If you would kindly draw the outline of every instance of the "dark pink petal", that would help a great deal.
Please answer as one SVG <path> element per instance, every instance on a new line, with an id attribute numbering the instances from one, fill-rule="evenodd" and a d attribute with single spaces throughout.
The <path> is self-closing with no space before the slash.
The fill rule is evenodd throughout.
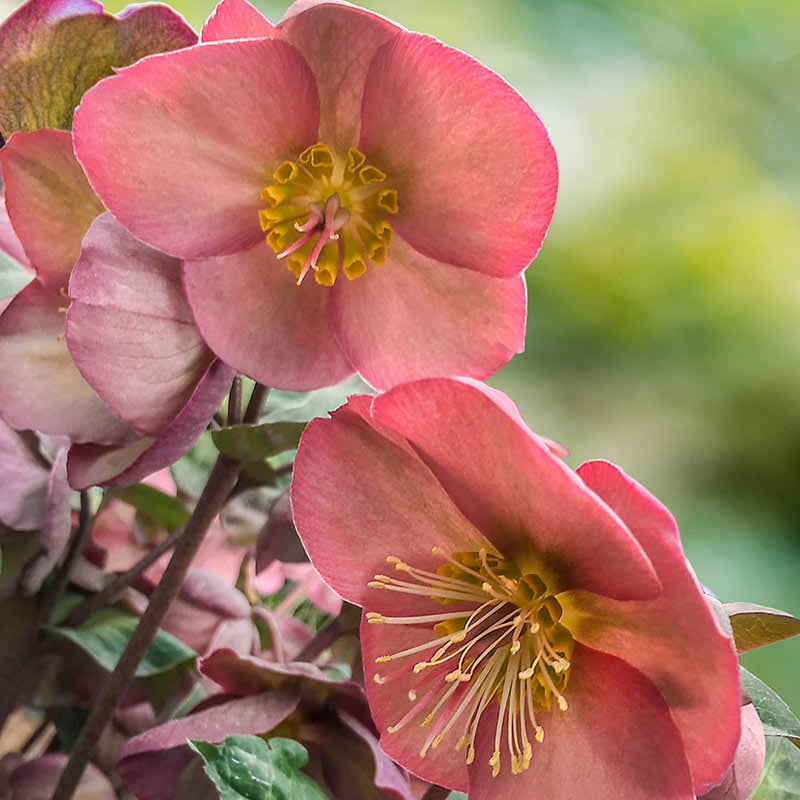
<path id="1" fill-rule="evenodd" d="M 381 389 L 422 377 L 459 375 L 483 379 L 493 373 L 524 347 L 526 292 L 522 276 L 507 280 L 493 278 L 478 272 L 456 268 L 421 255 L 399 237 L 395 237 L 389 250 L 387 262 L 352 281 L 340 281 L 333 289 L 332 326 L 344 351 L 360 374 L 372 385 Z"/>
<path id="2" fill-rule="evenodd" d="M 49 800 L 57 784 L 62 771 L 68 760 L 68 755 L 59 753 L 50 753 L 23 763 L 10 775 L 9 784 L 12 794 L 9 800 Z M 88 764 L 74 795 L 74 800 L 116 800 L 117 794 L 107 777 L 93 764 Z"/>
<path id="3" fill-rule="evenodd" d="M 265 16 L 246 0 L 221 0 L 203 25 L 201 36 L 203 42 L 234 39 L 251 38 L 258 38 L 272 35 L 274 27 Z"/>
<path id="4" fill-rule="evenodd" d="M 381 735 L 380 743 L 385 752 L 401 765 L 428 781 L 459 791 L 467 791 L 468 778 L 464 752 L 454 753 L 446 741 L 439 748 L 429 750 L 424 758 L 420 758 L 420 752 L 430 732 L 430 728 L 421 727 L 418 720 L 413 720 L 392 734 L 388 732 L 389 726 L 396 725 L 415 706 L 408 696 L 408 691 L 417 686 L 421 679 L 409 669 L 403 674 L 380 684 L 373 679 L 376 673 L 384 677 L 400 667 L 390 663 L 375 665 L 376 658 L 398 652 L 433 640 L 436 635 L 429 626 L 415 626 L 371 624 L 362 616 L 360 639 L 362 648 L 365 684 L 371 714 Z M 436 611 L 413 598 L 401 612 L 406 615 L 430 613 Z"/>
<path id="5" fill-rule="evenodd" d="M 276 257 L 264 241 L 244 253 L 205 261 L 184 262 L 183 272 L 186 295 L 198 328 L 211 349 L 223 360 L 241 372 L 273 388 L 297 391 L 310 390 L 337 383 L 353 373 L 354 369 L 342 352 L 330 329 L 329 316 L 330 288 L 316 284 L 311 278 L 298 287 L 296 279 Z"/>
<path id="6" fill-rule="evenodd" d="M 81 376 L 72 361 L 64 340 L 64 313 L 68 300 L 59 293 L 46 289 L 36 280 L 21 291 L 0 317 L 0 373 L 6 377 L 0 384 L 0 416 L 15 429 L 32 429 L 49 434 L 66 436 L 76 442 L 125 443 L 135 436 L 133 430 L 115 417 Z"/>
<path id="7" fill-rule="evenodd" d="M 613 511 L 587 488 L 577 475 L 550 452 L 549 446 L 498 405 L 491 396 L 471 384 L 454 380 L 434 379 L 402 385 L 375 399 L 373 406 L 374 417 L 407 438 L 462 512 L 507 557 L 525 556 L 540 564 L 551 592 L 584 587 L 617 598 L 653 597 L 659 591 L 658 580 L 642 548 Z"/>
<path id="8" fill-rule="evenodd" d="M 576 644 L 570 681 L 566 691 L 569 707 L 565 713 L 555 710 L 536 715 L 545 732 L 544 742 L 533 744 L 533 757 L 529 769 L 512 776 L 507 750 L 501 758 L 501 773 L 495 778 L 487 762 L 494 749 L 497 704 L 482 718 L 478 731 L 475 760 L 469 769 L 469 800 L 494 800 L 498 798 L 544 798 L 554 800 L 694 800 L 690 775 L 680 736 L 671 718 L 669 709 L 652 683 L 623 661 Z"/>
<path id="9" fill-rule="evenodd" d="M 14 133 L 0 152 L 0 164 L 5 183 L 6 205 L 9 218 L 30 262 L 43 283 L 56 290 L 66 286 L 70 271 L 80 252 L 82 238 L 97 215 L 103 212 L 103 206 L 95 195 L 73 153 L 71 136 L 68 131 L 42 129 L 28 133 Z"/>
<path id="10" fill-rule="evenodd" d="M 703 795 L 699 800 L 747 800 L 758 781 L 765 763 L 766 747 L 764 728 L 753 705 L 748 703 L 741 708 L 741 719 L 742 725 L 741 734 L 734 758 L 721 784 Z"/>
<path id="11" fill-rule="evenodd" d="M 67 341 L 73 360 L 82 374 L 116 416 L 133 426 L 142 435 L 158 435 L 183 408 L 214 357 L 201 338 L 193 322 L 181 287 L 180 262 L 139 242 L 107 212 L 96 220 L 84 239 L 83 249 L 70 278 L 69 293 L 73 301 L 67 315 Z"/>
<path id="12" fill-rule="evenodd" d="M 98 195 L 117 219 L 143 241 L 179 258 L 202 258 L 238 252 L 250 247 L 263 236 L 257 216 L 264 203 L 259 194 L 272 180 L 272 170 L 285 159 L 293 158 L 317 137 L 318 103 L 313 76 L 299 52 L 282 42 L 266 39 L 211 43 L 145 59 L 96 85 L 86 94 L 74 117 L 74 149 Z"/>
<path id="13" fill-rule="evenodd" d="M 379 47 L 400 33 L 403 29 L 371 11 L 344 3 L 300 0 L 291 6 L 275 28 L 275 35 L 294 45 L 303 55 L 314 73 L 319 94 L 321 115 L 319 138 L 343 154 L 349 147 L 358 146 L 361 102 L 365 79 L 372 58 Z"/>
<path id="14" fill-rule="evenodd" d="M 332 413 L 332 419 L 314 419 L 307 427 L 302 437 L 295 461 L 291 491 L 292 510 L 297 531 L 315 567 L 336 592 L 349 601 L 387 612 L 410 605 L 402 594 L 366 588 L 375 573 L 385 573 L 389 567 L 385 558 L 395 556 L 420 568 L 435 569 L 443 563 L 431 550 L 437 544 L 449 552 L 491 549 L 491 545 L 461 514 L 430 471 L 417 456 L 381 435 L 348 405 Z"/>
<path id="15" fill-rule="evenodd" d="M 268 732 L 292 713 L 297 705 L 299 697 L 296 691 L 286 689 L 244 698 L 234 698 L 152 729 L 128 741 L 115 769 L 140 800 L 162 800 L 173 796 L 183 770 L 194 757 L 185 742 L 188 738 L 216 743 L 233 734 L 259 734 Z"/>
<path id="16" fill-rule="evenodd" d="M 681 549 L 673 517 L 650 493 L 608 462 L 595 461 L 581 465 L 577 474 L 618 513 L 644 547 L 662 583 L 663 593 L 656 599 L 643 602 L 619 602 L 580 591 L 565 597 L 566 623 L 576 639 L 589 646 L 624 659 L 649 678 L 661 690 L 684 740 L 697 795 L 720 782 L 733 757 L 739 736 L 740 698 L 738 662 L 732 640 L 721 631 Z"/>
<path id="17" fill-rule="evenodd" d="M 219 360 L 215 360 L 198 384 L 187 404 L 157 438 L 147 437 L 124 447 L 107 447 L 91 444 L 77 444 L 70 448 L 68 463 L 69 482 L 74 488 L 80 490 L 95 485 L 126 485 L 134 483 L 172 463 L 188 451 L 208 424 L 230 387 L 234 372 Z"/>
<path id="18" fill-rule="evenodd" d="M 0 521 L 5 525 L 16 530 L 34 530 L 39 528 L 42 521 L 43 509 L 48 483 L 48 471 L 42 458 L 35 455 L 21 435 L 0 421 L 0 485 L 3 489 L 0 493 Z"/>
<path id="19" fill-rule="evenodd" d="M 407 33 L 382 46 L 371 63 L 364 90 L 360 149 L 389 176 L 388 180 L 398 191 L 399 213 L 392 218 L 392 227 L 417 250 L 439 261 L 501 277 L 512 277 L 525 268 L 538 252 L 553 214 L 557 187 L 557 164 L 546 130 L 525 100 L 499 76 L 467 55 L 446 46 L 431 37 Z"/>

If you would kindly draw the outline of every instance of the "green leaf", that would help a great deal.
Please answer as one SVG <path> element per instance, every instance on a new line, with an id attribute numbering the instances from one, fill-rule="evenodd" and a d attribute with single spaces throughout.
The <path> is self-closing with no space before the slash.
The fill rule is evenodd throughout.
<path id="1" fill-rule="evenodd" d="M 213 440 L 220 452 L 242 462 L 260 461 L 284 451 L 296 448 L 305 426 L 304 422 L 278 422 L 253 425 L 238 425 L 211 432 Z"/>
<path id="2" fill-rule="evenodd" d="M 194 44 L 196 37 L 187 24 L 167 7 L 152 5 L 140 7 L 119 18 L 103 13 L 101 7 L 93 8 L 66 0 L 53 0 L 48 3 L 29 2 L 18 9 L 0 28 L 0 132 L 6 140 L 15 131 L 31 131 L 42 127 L 70 129 L 74 110 L 84 93 L 101 79 L 112 74 L 113 69 L 129 65 L 148 54 L 172 50 Z"/>
<path id="3" fill-rule="evenodd" d="M 113 671 L 138 622 L 137 618 L 114 609 L 108 609 L 94 615 L 83 625 L 76 629 L 55 627 L 48 628 L 48 632 L 52 635 L 72 642 L 84 650 L 106 670 Z M 146 677 L 165 672 L 182 663 L 192 661 L 197 654 L 177 638 L 166 632 L 159 630 L 136 671 L 136 677 Z"/>
<path id="4" fill-rule="evenodd" d="M 746 603 L 728 603 L 723 605 L 732 626 L 735 642 L 738 652 L 743 652 L 797 635 L 800 631 L 800 620 L 785 612 L 772 608 Z"/>
<path id="5" fill-rule="evenodd" d="M 758 784 L 748 800 L 800 800 L 800 751 L 786 740 L 779 738 L 767 739 L 767 750 L 765 762 Z"/>
<path id="6" fill-rule="evenodd" d="M 307 422 L 316 417 L 324 416 L 345 403 L 348 397 L 354 394 L 374 394 L 373 390 L 359 376 L 355 375 L 338 384 L 311 392 L 287 392 L 276 390 L 270 392 L 265 415 L 262 421 L 269 422 L 288 421 Z"/>
<path id="7" fill-rule="evenodd" d="M 148 484 L 139 483 L 113 490 L 113 496 L 135 507 L 139 512 L 161 524 L 170 532 L 174 531 L 186 522 L 189 517 L 189 513 L 181 501 L 175 497 L 167 494 Z"/>
<path id="8" fill-rule="evenodd" d="M 800 748 L 800 722 L 787 705 L 773 690 L 754 675 L 741 667 L 741 677 L 743 686 L 751 698 L 768 737 L 785 737 Z"/>
<path id="9" fill-rule="evenodd" d="M 200 436 L 191 449 L 182 457 L 170 466 L 170 470 L 177 485 L 180 490 L 196 497 L 201 494 L 218 454 L 217 450 L 209 432 L 205 431 Z"/>
<path id="10" fill-rule="evenodd" d="M 5 253 L 0 251 L 0 299 L 10 297 L 16 294 L 26 285 L 31 281 L 34 276 L 32 272 L 21 265 L 14 259 Z"/>
<path id="11" fill-rule="evenodd" d="M 188 739 L 188 745 L 203 758 L 205 771 L 219 791 L 220 800 L 328 800 L 316 782 L 298 771 L 308 760 L 307 750 L 296 741 L 276 737 L 266 741 L 257 736 L 234 735 L 226 738 L 220 746 Z"/>

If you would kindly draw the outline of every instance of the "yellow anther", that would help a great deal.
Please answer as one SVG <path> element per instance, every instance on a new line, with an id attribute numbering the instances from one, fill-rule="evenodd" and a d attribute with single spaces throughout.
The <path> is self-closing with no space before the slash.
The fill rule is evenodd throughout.
<path id="1" fill-rule="evenodd" d="M 382 582 L 376 581 L 372 581 L 368 582 L 367 586 L 371 588 L 379 588 L 381 589 L 386 588 L 386 584 Z"/>
<path id="2" fill-rule="evenodd" d="M 367 612 L 366 617 L 367 621 L 372 624 L 384 622 L 384 618 L 380 613 L 376 612 Z"/>
<path id="3" fill-rule="evenodd" d="M 395 564 L 395 569 L 399 571 L 403 571 L 406 572 L 410 569 L 409 565 L 403 562 L 398 562 L 396 563 Z"/>
<path id="4" fill-rule="evenodd" d="M 427 662 L 419 662 L 414 665 L 413 670 L 414 674 L 419 674 L 423 670 L 432 665 Z"/>
<path id="5" fill-rule="evenodd" d="M 400 563 L 401 559 L 397 557 L 393 556 L 387 556 L 385 560 L 389 563 L 391 564 L 395 564 Z"/>
<path id="6" fill-rule="evenodd" d="M 382 685 L 386 683 L 386 679 L 380 676 L 379 674 L 375 673 L 373 676 L 373 681 L 377 684 Z"/>
<path id="7" fill-rule="evenodd" d="M 475 751 L 474 746 L 470 743 L 466 759 L 466 764 L 470 766 L 473 762 L 475 757 Z"/>
<path id="8" fill-rule="evenodd" d="M 538 725 L 535 731 L 534 736 L 535 740 L 539 743 L 543 742 L 544 738 L 544 729 Z"/>
<path id="9" fill-rule="evenodd" d="M 412 689 L 408 691 L 407 695 L 409 700 L 413 702 L 417 700 L 417 694 L 415 690 Z"/>
<path id="10" fill-rule="evenodd" d="M 557 701 L 559 709 L 562 711 L 566 711 L 568 708 L 568 704 L 566 700 L 563 696 L 559 696 Z"/>
<path id="11" fill-rule="evenodd" d="M 444 738 L 444 734 L 441 733 L 436 735 L 433 739 L 431 743 L 431 748 L 435 750 Z"/>
<path id="12" fill-rule="evenodd" d="M 364 185 L 374 182 L 381 182 L 385 180 L 387 176 L 383 171 L 371 165 L 367 165 L 359 170 L 358 177 Z"/>
<path id="13" fill-rule="evenodd" d="M 392 580 L 392 578 L 386 575 L 381 574 L 377 574 L 373 576 L 374 580 L 386 583 L 390 583 Z"/>
<path id="14" fill-rule="evenodd" d="M 445 682 L 453 682 L 461 679 L 462 673 L 457 669 L 445 675 Z"/>
<path id="15" fill-rule="evenodd" d="M 421 727 L 428 727 L 435 717 L 431 714 L 430 714 L 424 718 L 420 724 Z"/>
<path id="16" fill-rule="evenodd" d="M 351 147 L 348 151 L 347 158 L 347 163 L 346 167 L 349 173 L 355 173 L 364 163 L 366 159 L 365 154 L 355 148 Z"/>
<path id="17" fill-rule="evenodd" d="M 519 640 L 514 640 L 511 645 L 510 650 L 511 654 L 516 654 L 521 648 L 521 644 Z"/>
<path id="18" fill-rule="evenodd" d="M 398 730 L 399 730 L 401 726 L 397 725 L 392 725 L 387 727 L 387 732 L 390 733 L 394 733 Z"/>
<path id="19" fill-rule="evenodd" d="M 399 210 L 397 194 L 396 190 L 382 190 L 377 196 L 376 203 L 385 212 L 393 214 Z"/>
<path id="20" fill-rule="evenodd" d="M 450 643 L 458 643 L 462 641 L 466 638 L 466 631 L 462 630 L 457 632 L 450 637 Z"/>
<path id="21" fill-rule="evenodd" d="M 518 678 L 522 680 L 528 680 L 534 675 L 536 668 L 535 666 L 532 666 L 518 673 Z"/>
<path id="22" fill-rule="evenodd" d="M 470 743 L 471 739 L 467 734 L 463 734 L 456 743 L 454 749 L 459 752 L 462 749 L 468 744 Z"/>
<path id="23" fill-rule="evenodd" d="M 492 755 L 488 762 L 491 767 L 492 765 L 492 777 L 497 777 L 500 772 L 500 750 L 495 750 Z"/>
<path id="24" fill-rule="evenodd" d="M 296 179 L 300 173 L 299 167 L 293 161 L 285 161 L 274 171 L 273 176 L 274 180 L 281 184 L 286 184 Z"/>
<path id="25" fill-rule="evenodd" d="M 375 663 L 384 663 L 388 662 L 392 660 L 392 656 L 390 655 L 384 655 L 377 657 L 374 659 Z"/>

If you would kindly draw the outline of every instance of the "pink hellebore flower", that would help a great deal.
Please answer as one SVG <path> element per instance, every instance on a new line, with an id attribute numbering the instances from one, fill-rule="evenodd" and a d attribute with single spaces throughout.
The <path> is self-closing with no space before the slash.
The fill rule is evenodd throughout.
<path id="1" fill-rule="evenodd" d="M 682 552 L 675 523 L 665 507 L 609 462 L 588 462 L 573 472 L 554 455 L 550 444 L 527 429 L 509 399 L 492 389 L 455 380 L 432 379 L 399 386 L 379 397 L 356 396 L 329 418 L 311 421 L 299 445 L 292 488 L 292 507 L 299 534 L 322 577 L 344 598 L 365 608 L 361 633 L 370 706 L 387 752 L 411 771 L 432 782 L 470 793 L 471 800 L 507 797 L 690 800 L 720 782 L 733 757 L 740 731 L 738 662 L 731 640 L 721 631 Z"/>
<path id="2" fill-rule="evenodd" d="M 195 321 L 208 344 L 226 363 L 262 382 L 282 389 L 305 390 L 335 383 L 356 371 L 380 389 L 416 377 L 455 374 L 485 378 L 523 348 L 526 293 L 521 273 L 539 249 L 552 216 L 557 184 L 556 159 L 541 121 L 517 92 L 482 64 L 428 36 L 410 32 L 369 11 L 341 2 L 300 0 L 275 27 L 244 0 L 223 0 L 205 26 L 200 46 L 143 60 L 94 86 L 75 113 L 75 150 L 96 192 L 117 219 L 144 242 L 183 260 L 183 281 Z"/>

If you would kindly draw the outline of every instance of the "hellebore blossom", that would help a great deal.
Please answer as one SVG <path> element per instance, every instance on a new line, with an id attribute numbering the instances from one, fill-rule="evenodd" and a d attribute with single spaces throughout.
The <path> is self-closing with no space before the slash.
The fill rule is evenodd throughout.
<path id="1" fill-rule="evenodd" d="M 316 568 L 340 595 L 364 608 L 361 633 L 369 703 L 387 753 L 425 780 L 469 793 L 471 800 L 512 797 L 692 800 L 720 782 L 734 757 L 740 731 L 740 695 L 737 658 L 730 638 L 722 632 L 684 556 L 673 517 L 644 489 L 608 462 L 587 462 L 574 473 L 554 455 L 552 445 L 527 429 L 509 399 L 485 387 L 450 379 L 432 379 L 399 386 L 378 397 L 355 396 L 329 419 L 316 419 L 308 425 L 297 452 L 291 496 L 296 527 Z"/>
<path id="2" fill-rule="evenodd" d="M 74 117 L 75 149 L 93 187 L 113 215 L 139 239 L 183 261 L 183 282 L 196 324 L 213 351 L 228 364 L 262 382 L 281 389 L 306 390 L 336 383 L 356 371 L 378 388 L 413 378 L 454 374 L 485 378 L 524 346 L 525 288 L 521 273 L 539 249 L 552 216 L 557 184 L 556 159 L 541 121 L 517 92 L 482 64 L 428 36 L 410 32 L 373 13 L 342 2 L 298 1 L 275 27 L 244 0 L 223 0 L 204 27 L 201 45 L 145 59 L 98 84 L 86 94 Z"/>

